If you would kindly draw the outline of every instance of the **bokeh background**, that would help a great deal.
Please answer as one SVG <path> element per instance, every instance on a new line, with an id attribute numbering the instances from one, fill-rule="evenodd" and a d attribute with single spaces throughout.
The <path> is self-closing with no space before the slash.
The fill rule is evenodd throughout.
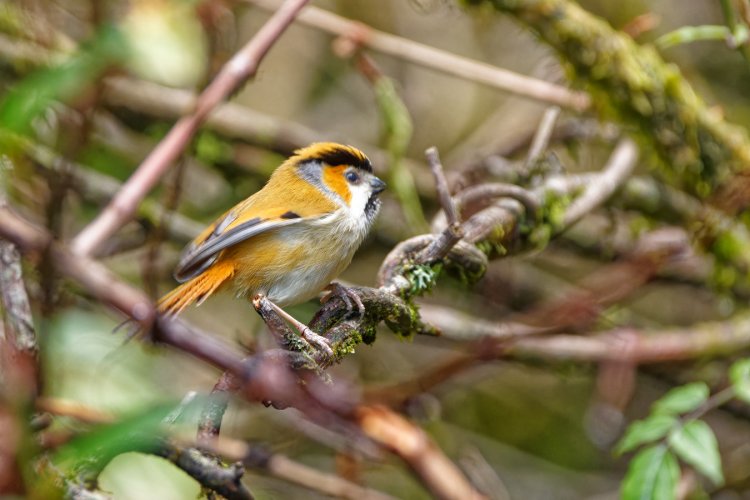
<path id="1" fill-rule="evenodd" d="M 612 446 L 628 421 L 645 416 L 650 403 L 671 387 L 699 377 L 713 382 L 725 376 L 727 359 L 697 361 L 639 371 L 630 403 L 611 411 L 602 408 L 597 366 L 501 360 L 475 367 L 408 401 L 404 409 L 457 464 L 496 480 L 492 498 L 545 499 L 616 498 L 628 459 L 613 457 Z M 255 113 L 248 119 L 267 132 L 243 138 L 207 127 L 199 132 L 188 152 L 148 199 L 167 206 L 193 223 L 181 235 L 163 229 L 175 220 L 143 211 L 109 243 L 101 260 L 114 272 L 156 298 L 175 285 L 170 273 L 190 231 L 210 221 L 259 188 L 273 169 L 301 140 L 335 140 L 355 145 L 376 159 L 375 169 L 388 179 L 394 175 L 387 153 L 389 134 L 373 88 L 350 58 L 337 56 L 333 35 L 297 22 L 282 36 L 264 60 L 257 75 L 231 101 Z M 251 2 L 155 0 L 7 0 L 0 3 L 0 27 L 4 43 L 27 44 L 58 52 L 91 42 L 110 24 L 116 25 L 131 49 L 125 61 L 104 70 L 108 76 L 133 78 L 188 91 L 201 88 L 228 57 L 260 28 L 270 14 Z M 366 52 L 392 82 L 410 117 L 412 128 L 399 168 L 407 169 L 415 180 L 425 220 L 415 225 L 391 189 L 376 227 L 342 278 L 347 282 L 372 286 L 381 260 L 398 241 L 424 231 L 438 207 L 422 152 L 437 145 L 449 177 L 466 165 L 498 152 L 519 160 L 547 105 L 373 51 Z M 188 391 L 209 392 L 220 373 L 181 353 L 137 342 L 123 343 L 123 333 L 111 333 L 122 318 L 87 296 L 77 286 L 30 265 L 25 270 L 42 347 L 43 394 L 126 416 L 158 403 L 179 401 Z M 532 34 L 490 9 L 470 9 L 445 0 L 313 1 L 314 5 L 382 31 L 506 69 L 567 85 L 565 68 Z M 616 239 L 633 239 L 654 223 L 637 212 L 602 210 L 579 223 L 601 237 L 603 251 L 595 252 L 574 234 L 552 242 L 542 251 L 494 260 L 484 279 L 471 290 L 446 278 L 423 303 L 450 305 L 479 317 L 496 321 L 553 297 L 565 297 L 581 278 L 611 261 Z M 176 117 L 154 105 L 103 98 L 94 78 L 93 82 L 51 104 L 29 124 L 33 140 L 98 175 L 100 185 L 125 180 L 168 130 Z M 65 184 L 37 161 L 23 157 L 1 172 L 13 206 L 66 240 L 77 234 L 100 209 L 108 191 Z M 602 312 L 599 327 L 679 325 L 727 317 L 740 306 L 733 297 L 708 287 L 666 279 L 645 285 L 630 299 Z M 750 121 L 750 67 L 738 52 L 715 40 L 674 47 L 663 51 L 706 101 L 729 120 L 746 127 Z M 433 338 L 400 339 L 383 327 L 373 345 L 363 345 L 329 372 L 333 378 L 372 388 L 413 378 L 457 350 L 456 342 Z M 259 443 L 321 470 L 337 471 L 337 454 L 309 435 L 315 432 L 294 409 L 278 410 L 236 400 L 230 406 L 221 433 Z M 200 486 L 164 458 L 128 452 L 112 460 L 100 475 L 99 487 L 118 498 L 195 498 Z M 716 0 L 586 1 L 580 4 L 618 28 L 629 27 L 638 16 L 648 15 L 651 29 L 636 35 L 643 44 L 682 26 L 724 23 Z M 240 346 L 273 347 L 273 341 L 249 303 L 224 294 L 184 313 L 185 319 Z M 381 463 L 359 462 L 360 477 L 367 485 L 401 498 L 429 498 L 429 494 L 400 462 L 392 458 Z M 555 143 L 550 147 L 567 173 L 600 170 L 614 142 L 604 137 Z M 747 456 L 747 412 L 715 411 L 707 417 L 724 451 Z M 246 481 L 258 498 L 316 498 L 315 493 L 249 470 Z M 6 47 L 0 56 L 0 96 L 7 96 L 37 71 L 35 64 L 15 57 Z M 294 316 L 307 321 L 319 305 L 313 302 L 289 309 Z M 716 498 L 741 498 L 744 478 L 740 477 Z M 80 429 L 80 423 L 62 418 L 54 424 L 64 429 Z M 583 119 L 564 111 L 560 124 Z"/>

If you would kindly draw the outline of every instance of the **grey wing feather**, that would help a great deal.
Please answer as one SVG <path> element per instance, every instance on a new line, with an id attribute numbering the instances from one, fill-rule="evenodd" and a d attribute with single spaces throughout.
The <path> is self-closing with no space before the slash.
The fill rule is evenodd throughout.
<path id="1" fill-rule="evenodd" d="M 213 264 L 221 251 L 268 230 L 299 223 L 306 219 L 270 220 L 263 221 L 259 218 L 254 218 L 240 224 L 226 232 L 222 233 L 217 232 L 219 228 L 223 228 L 227 226 L 223 221 L 218 224 L 216 230 L 203 242 L 197 246 L 192 244 L 186 248 L 175 271 L 174 276 L 177 281 L 182 283 L 191 279 L 200 274 Z"/>

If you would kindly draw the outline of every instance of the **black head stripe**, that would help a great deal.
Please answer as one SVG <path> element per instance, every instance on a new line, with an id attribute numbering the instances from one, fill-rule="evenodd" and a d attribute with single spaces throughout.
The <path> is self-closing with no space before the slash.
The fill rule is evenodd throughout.
<path id="1" fill-rule="evenodd" d="M 364 154 L 353 148 L 338 145 L 328 148 L 322 148 L 316 152 L 311 159 L 318 160 L 332 166 L 345 165 L 350 165 L 362 170 L 372 173 L 373 169 L 370 160 Z"/>

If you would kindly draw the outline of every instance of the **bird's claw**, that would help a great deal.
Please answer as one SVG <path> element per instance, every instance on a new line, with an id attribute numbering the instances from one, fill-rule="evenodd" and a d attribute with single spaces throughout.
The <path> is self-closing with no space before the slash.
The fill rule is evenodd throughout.
<path id="1" fill-rule="evenodd" d="M 365 307 L 357 293 L 352 289 L 344 286 L 336 282 L 333 282 L 324 289 L 330 292 L 322 297 L 321 302 L 324 304 L 336 296 L 340 297 L 345 304 L 347 309 L 347 313 L 351 314 L 355 312 L 355 305 L 358 316 L 363 316 L 365 312 Z"/>
<path id="2" fill-rule="evenodd" d="M 301 334 L 302 338 L 319 351 L 323 351 L 328 357 L 333 357 L 334 353 L 330 346 L 330 341 L 325 337 L 318 334 L 314 332 L 310 329 L 306 327 L 301 329 Z"/>

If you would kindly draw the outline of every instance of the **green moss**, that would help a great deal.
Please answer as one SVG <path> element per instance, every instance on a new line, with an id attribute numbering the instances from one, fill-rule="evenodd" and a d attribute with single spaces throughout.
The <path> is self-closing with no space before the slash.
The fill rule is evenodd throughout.
<path id="1" fill-rule="evenodd" d="M 546 247 L 553 236 L 563 229 L 563 223 L 565 214 L 573 199 L 572 194 L 561 194 L 553 189 L 545 193 L 543 202 L 538 217 L 538 222 L 529 229 L 527 238 L 529 247 L 540 250 Z"/>
<path id="2" fill-rule="evenodd" d="M 334 354 L 336 358 L 340 358 L 347 355 L 355 353 L 355 347 L 359 344 L 363 342 L 363 338 L 359 331 L 353 330 L 350 334 L 345 337 L 343 341 L 337 344 L 334 348 Z"/>
<path id="3" fill-rule="evenodd" d="M 477 283 L 482 278 L 486 272 L 486 267 L 469 268 L 463 265 L 454 264 L 450 259 L 446 259 L 445 266 L 446 271 L 453 277 L 459 281 L 464 287 L 470 287 Z M 487 244 L 491 244 L 488 241 Z"/>
<path id="4" fill-rule="evenodd" d="M 711 285 L 716 288 L 720 289 L 729 290 L 737 284 L 738 280 L 737 272 L 733 267 L 725 265 L 717 261 L 714 266 L 711 278 Z"/>
<path id="5" fill-rule="evenodd" d="M 363 342 L 368 345 L 372 344 L 375 341 L 377 329 L 375 325 L 371 323 L 366 324 L 368 325 L 363 325 L 363 328 L 360 333 L 362 341 Z"/>
<path id="6" fill-rule="evenodd" d="M 668 179 L 701 198 L 711 198 L 712 202 L 730 212 L 736 212 L 750 205 L 750 143 L 744 130 L 723 120 L 710 111 L 682 76 L 675 65 L 666 63 L 652 46 L 639 46 L 628 36 L 611 28 L 608 24 L 569 0 L 491 0 L 495 9 L 508 13 L 527 25 L 559 53 L 572 77 L 590 93 L 596 110 L 600 116 L 629 126 L 646 153 L 650 152 L 659 161 L 646 163 L 655 165 Z M 475 5 L 488 3 L 478 0 L 467 0 L 466 4 Z"/>
<path id="7" fill-rule="evenodd" d="M 305 340 L 300 336 L 292 334 L 285 336 L 284 341 L 285 346 L 287 350 L 309 354 L 313 352 L 312 346 Z"/>

